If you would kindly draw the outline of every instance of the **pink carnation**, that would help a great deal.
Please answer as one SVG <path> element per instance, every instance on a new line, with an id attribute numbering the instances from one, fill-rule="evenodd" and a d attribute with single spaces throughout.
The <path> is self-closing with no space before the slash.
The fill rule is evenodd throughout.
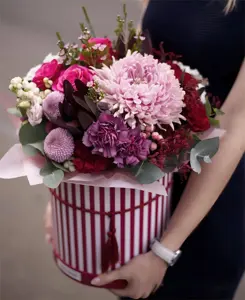
<path id="1" fill-rule="evenodd" d="M 61 63 L 60 65 L 56 59 L 51 60 L 53 61 L 47 63 L 43 63 L 41 67 L 37 70 L 33 79 L 33 82 L 36 83 L 37 87 L 41 89 L 41 90 L 45 90 L 46 88 L 43 80 L 45 79 L 43 78 L 48 78 L 48 79 L 53 81 L 54 82 L 57 80 L 62 70 L 63 66 Z"/>
<path id="2" fill-rule="evenodd" d="M 101 69 L 94 69 L 95 74 L 94 79 L 99 85 L 100 89 L 104 92 L 105 96 L 102 101 L 107 103 L 115 116 L 122 115 L 131 127 L 135 128 L 137 124 L 137 119 L 141 124 L 152 125 L 156 124 L 160 126 L 165 124 L 173 126 L 173 122 L 180 123 L 180 119 L 185 119 L 181 114 L 182 110 L 185 105 L 183 101 L 185 93 L 181 87 L 179 82 L 170 66 L 165 63 L 160 63 L 150 55 L 142 55 L 136 52 L 132 54 L 129 51 L 126 57 L 118 61 L 114 61 L 113 65 L 109 67 L 105 66 Z"/>
<path id="3" fill-rule="evenodd" d="M 67 70 L 62 73 L 58 80 L 56 84 L 53 85 L 53 90 L 58 90 L 56 91 L 64 92 L 63 85 L 64 81 L 67 80 L 71 83 L 74 89 L 76 89 L 75 82 L 76 79 L 78 79 L 84 83 L 85 84 L 93 80 L 92 71 L 87 68 L 82 66 L 76 65 L 71 65 Z"/>
<path id="4" fill-rule="evenodd" d="M 56 128 L 51 131 L 46 137 L 44 143 L 44 151 L 47 156 L 47 157 L 56 162 L 61 163 L 62 163 L 70 158 L 73 154 L 75 146 L 73 138 L 70 133 L 66 130 L 61 128 Z"/>

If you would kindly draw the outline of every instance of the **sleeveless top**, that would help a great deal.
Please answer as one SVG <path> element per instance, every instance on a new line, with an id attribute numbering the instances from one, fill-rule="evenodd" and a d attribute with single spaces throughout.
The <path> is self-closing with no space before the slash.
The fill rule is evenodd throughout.
<path id="1" fill-rule="evenodd" d="M 182 55 L 181 61 L 192 68 L 197 68 L 203 76 L 208 78 L 210 83 L 209 90 L 214 96 L 218 96 L 224 102 L 234 83 L 244 58 L 245 48 L 245 0 L 237 0 L 236 8 L 228 14 L 224 15 L 225 0 L 150 0 L 143 21 L 143 29 L 147 29 L 151 36 L 154 48 L 158 48 L 159 44 L 163 41 L 165 51 Z M 209 213 L 204 220 L 182 246 L 183 255 L 174 268 L 170 268 L 164 280 L 164 285 L 152 299 L 207 299 L 231 299 L 245 268 L 245 193 L 244 189 L 245 177 L 245 161 L 243 157 L 227 186 Z M 174 181 L 173 196 L 173 209 L 177 204 L 185 187 L 176 173 Z"/>

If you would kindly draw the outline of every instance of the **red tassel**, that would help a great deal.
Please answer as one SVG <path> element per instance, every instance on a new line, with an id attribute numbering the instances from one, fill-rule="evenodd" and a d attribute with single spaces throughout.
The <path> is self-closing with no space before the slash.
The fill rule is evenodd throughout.
<path id="1" fill-rule="evenodd" d="M 107 272 L 110 266 L 116 264 L 119 260 L 119 253 L 117 240 L 115 235 L 116 231 L 115 224 L 115 217 L 113 214 L 109 216 L 110 218 L 110 224 L 109 231 L 107 234 L 108 238 L 107 241 L 102 249 L 102 273 Z"/>

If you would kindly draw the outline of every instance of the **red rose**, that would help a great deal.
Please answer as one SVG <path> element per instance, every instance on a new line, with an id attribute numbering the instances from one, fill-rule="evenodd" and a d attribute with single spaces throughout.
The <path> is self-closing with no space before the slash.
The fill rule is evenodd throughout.
<path id="1" fill-rule="evenodd" d="M 43 63 L 41 67 L 37 70 L 33 79 L 33 82 L 36 83 L 37 87 L 41 89 L 41 90 L 45 90 L 46 88 L 43 80 L 46 78 L 55 82 L 59 76 L 63 68 L 63 65 L 58 63 L 59 62 L 55 59 L 51 60 L 53 61 L 47 63 Z"/>
<path id="2" fill-rule="evenodd" d="M 206 111 L 205 107 L 201 101 L 200 102 L 200 97 L 198 91 L 194 89 L 187 89 L 186 92 L 184 99 L 186 106 L 183 111 L 183 115 L 185 116 L 190 128 L 193 132 L 202 132 L 207 130 L 210 128 L 210 124 Z"/>
<path id="3" fill-rule="evenodd" d="M 170 61 L 168 63 L 174 71 L 175 72 L 175 76 L 179 81 L 182 80 L 183 80 L 182 84 L 184 87 L 188 85 L 189 87 L 189 85 L 193 86 L 197 86 L 198 82 L 198 80 L 194 78 L 191 74 L 187 73 L 184 73 L 181 69 L 177 64 Z"/>
<path id="4" fill-rule="evenodd" d="M 75 82 L 76 78 L 77 79 L 81 80 L 84 84 L 86 84 L 91 81 L 93 81 L 93 77 L 92 73 L 88 68 L 78 65 L 72 65 L 61 74 L 57 81 L 53 86 L 53 90 L 58 90 L 56 91 L 64 92 L 63 87 L 63 82 L 66 80 L 68 80 L 72 85 L 74 89 L 76 89 Z"/>
<path id="5" fill-rule="evenodd" d="M 78 172 L 85 173 L 95 173 L 103 171 L 109 169 L 112 165 L 112 160 L 107 158 L 101 157 L 103 156 L 93 155 L 91 152 L 81 141 L 77 141 L 75 144 L 74 158 L 73 162 L 75 167 Z"/>

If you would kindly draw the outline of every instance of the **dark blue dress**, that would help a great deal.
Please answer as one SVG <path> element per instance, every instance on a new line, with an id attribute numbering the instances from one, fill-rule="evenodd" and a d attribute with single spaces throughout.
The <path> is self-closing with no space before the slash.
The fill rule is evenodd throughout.
<path id="1" fill-rule="evenodd" d="M 227 300 L 232 298 L 243 273 L 245 266 L 245 162 L 244 157 L 240 163 L 227 186 L 208 215 L 182 247 L 183 253 L 182 257 L 174 267 L 169 269 L 164 280 L 164 286 L 150 299 L 175 300 L 185 300 L 189 299 L 196 300 Z M 235 10 L 225 16 L 223 10 L 226 0 L 151 0 L 145 14 L 143 22 L 143 28 L 148 29 L 152 38 L 154 47 L 157 47 L 162 40 L 165 50 L 174 52 L 183 55 L 183 63 L 199 70 L 204 76 L 209 78 L 210 84 L 210 92 L 224 100 L 229 92 L 236 78 L 243 60 L 245 51 L 245 4 L 243 0 L 238 1 Z M 177 174 L 174 181 L 173 210 L 177 204 L 185 186 Z"/>

